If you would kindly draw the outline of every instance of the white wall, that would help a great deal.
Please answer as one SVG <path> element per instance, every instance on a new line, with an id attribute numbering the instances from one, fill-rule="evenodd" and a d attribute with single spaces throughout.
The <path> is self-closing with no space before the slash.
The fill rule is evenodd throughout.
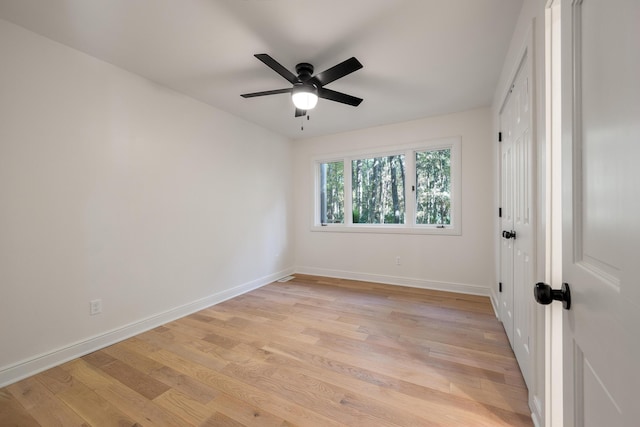
<path id="1" fill-rule="evenodd" d="M 546 141 L 545 114 L 545 0 L 524 0 L 522 7 L 496 89 L 492 106 L 493 134 L 496 135 L 499 130 L 499 117 L 500 109 L 515 75 L 523 52 L 527 48 L 532 50 L 533 66 L 533 127 L 536 157 L 537 190 L 536 225 L 536 281 L 545 281 L 545 237 L 546 233 L 545 214 L 545 175 L 546 171 L 545 160 Z M 529 401 L 535 425 L 540 426 L 545 425 L 545 329 L 544 308 L 533 302 L 533 291 L 530 292 L 533 315 L 531 329 L 535 340 L 532 344 L 533 370 L 532 386 L 529 391 Z M 496 217 L 493 223 L 495 232 L 494 249 L 498 261 L 500 232 L 499 223 Z M 499 184 L 498 149 L 496 144 L 493 155 L 496 163 L 494 169 L 494 185 L 497 190 Z M 498 192 L 494 204 L 498 207 Z M 496 271 L 499 272 L 500 266 L 496 262 Z M 493 291 L 496 295 L 499 291 L 494 287 Z M 532 290 L 535 283 L 531 283 Z"/>
<path id="2" fill-rule="evenodd" d="M 0 20 L 0 305 L 0 385 L 69 358 L 270 281 L 293 270 L 292 229 L 291 142 L 285 138 L 103 62 Z M 103 314 L 89 317 L 89 300 L 102 298 Z"/>
<path id="3" fill-rule="evenodd" d="M 296 270 L 299 272 L 442 289 L 488 295 L 495 281 L 492 227 L 494 217 L 492 167 L 491 113 L 489 108 L 475 110 L 323 137 L 294 141 L 294 170 Z M 406 144 L 451 136 L 461 136 L 462 178 L 461 182 L 462 200 L 462 236 L 346 233 L 311 231 L 313 203 L 313 184 L 312 159 L 316 156 L 372 148 Z M 401 265 L 397 266 L 395 262 L 397 256 L 401 256 Z"/>

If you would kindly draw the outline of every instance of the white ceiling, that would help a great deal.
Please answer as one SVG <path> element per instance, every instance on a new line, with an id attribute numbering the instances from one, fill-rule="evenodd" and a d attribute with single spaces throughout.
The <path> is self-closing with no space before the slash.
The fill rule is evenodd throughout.
<path id="1" fill-rule="evenodd" d="M 50 38 L 294 139 L 352 130 L 491 105 L 492 97 L 521 5 L 521 0 L 33 0 L 0 0 L 0 17 Z M 364 98 L 363 104 L 356 108 L 321 99 L 301 132 L 302 118 L 294 118 L 294 108 L 288 95 L 284 94 L 248 99 L 240 98 L 241 93 L 286 88 L 289 83 L 254 57 L 255 53 L 267 53 L 293 72 L 297 62 L 310 62 L 320 72 L 352 56 L 358 57 L 364 68 L 330 84 L 328 88 Z"/>

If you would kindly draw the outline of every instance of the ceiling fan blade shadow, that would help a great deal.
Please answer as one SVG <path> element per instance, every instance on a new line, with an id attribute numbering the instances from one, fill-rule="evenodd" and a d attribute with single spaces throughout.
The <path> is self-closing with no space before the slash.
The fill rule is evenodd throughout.
<path id="1" fill-rule="evenodd" d="M 282 89 L 266 91 L 258 92 L 243 94 L 239 95 L 245 98 L 257 97 L 262 96 L 278 94 L 286 93 L 290 93 L 292 92 L 292 88 L 288 88 L 286 89 Z"/>
<path id="2" fill-rule="evenodd" d="M 255 54 L 254 56 L 261 61 L 266 65 L 275 71 L 287 80 L 292 84 L 299 83 L 300 81 L 297 76 L 290 71 L 270 56 L 267 54 Z"/>
<path id="3" fill-rule="evenodd" d="M 318 96 L 321 98 L 326 99 L 345 104 L 353 106 L 358 106 L 363 100 L 363 99 L 339 92 L 324 88 L 320 88 L 318 91 Z"/>
<path id="4" fill-rule="evenodd" d="M 311 81 L 322 86 L 328 84 L 364 67 L 354 56 L 314 76 Z"/>
<path id="5" fill-rule="evenodd" d="M 306 110 L 303 110 L 296 108 L 295 113 L 295 117 L 306 116 L 307 112 Z"/>

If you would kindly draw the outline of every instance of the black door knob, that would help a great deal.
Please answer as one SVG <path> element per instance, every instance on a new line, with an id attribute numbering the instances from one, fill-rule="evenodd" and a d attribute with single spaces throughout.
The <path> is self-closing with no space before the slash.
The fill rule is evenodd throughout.
<path id="1" fill-rule="evenodd" d="M 516 236 L 516 232 L 512 230 L 513 231 L 508 231 L 504 230 L 502 233 L 502 237 L 506 239 L 508 239 L 513 238 L 515 241 Z"/>
<path id="2" fill-rule="evenodd" d="M 571 306 L 571 299 L 570 288 L 567 283 L 563 283 L 561 290 L 554 290 L 548 285 L 542 282 L 538 282 L 534 288 L 534 296 L 536 301 L 541 304 L 546 305 L 550 304 L 554 300 L 562 301 L 563 304 L 563 308 L 569 310 Z"/>

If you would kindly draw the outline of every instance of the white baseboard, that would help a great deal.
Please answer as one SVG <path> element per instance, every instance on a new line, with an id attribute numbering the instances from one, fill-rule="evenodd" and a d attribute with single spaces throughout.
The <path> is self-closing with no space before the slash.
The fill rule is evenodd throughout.
<path id="1" fill-rule="evenodd" d="M 205 297 L 123 326 L 39 355 L 30 358 L 11 365 L 0 368 L 0 387 L 5 386 L 71 360 L 87 354 L 180 318 L 268 284 L 284 276 L 292 274 L 294 269 L 290 268 Z"/>
<path id="2" fill-rule="evenodd" d="M 348 271 L 299 266 L 295 270 L 296 273 L 363 281 L 396 285 L 425 289 L 438 290 L 465 294 L 485 296 L 491 297 L 491 290 L 483 286 L 472 284 L 464 284 L 420 279 L 398 276 L 381 275 Z"/>

